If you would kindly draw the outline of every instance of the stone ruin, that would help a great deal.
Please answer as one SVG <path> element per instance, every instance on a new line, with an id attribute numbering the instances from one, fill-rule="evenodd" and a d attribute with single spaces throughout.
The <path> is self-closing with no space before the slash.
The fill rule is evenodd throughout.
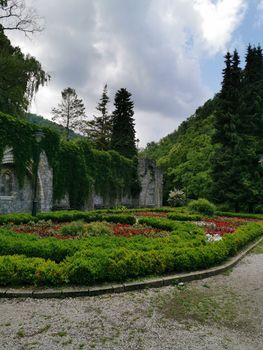
<path id="1" fill-rule="evenodd" d="M 157 167 L 155 161 L 147 159 L 139 159 L 138 170 L 138 175 L 141 186 L 141 191 L 138 197 L 134 198 L 130 197 L 116 198 L 104 198 L 93 192 L 90 196 L 82 209 L 83 211 L 103 208 L 113 208 L 121 205 L 129 207 L 160 207 L 162 203 L 163 176 L 161 171 Z M 11 147 L 7 147 L 4 152 L 0 168 L 0 214 L 13 213 L 29 213 L 32 211 L 33 191 L 33 183 L 32 164 L 29 164 L 22 188 L 20 186 L 14 170 L 14 159 Z M 37 212 L 47 212 L 53 209 L 70 209 L 68 196 L 59 201 L 53 201 L 53 171 L 50 167 L 46 156 L 44 152 L 41 152 L 38 171 L 38 191 L 37 195 L 38 205 Z"/>

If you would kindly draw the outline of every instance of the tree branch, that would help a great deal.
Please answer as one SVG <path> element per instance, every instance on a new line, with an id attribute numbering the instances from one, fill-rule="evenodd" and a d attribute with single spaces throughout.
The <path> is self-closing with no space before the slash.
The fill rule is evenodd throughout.
<path id="1" fill-rule="evenodd" d="M 0 1 L 0 26 L 4 31 L 11 30 L 18 30 L 24 32 L 25 34 L 29 33 L 31 34 L 35 32 L 39 32 L 43 30 L 44 25 L 43 24 L 43 18 L 39 17 L 36 12 L 34 8 L 26 8 L 25 4 L 25 0 L 8 0 L 4 1 Z"/>

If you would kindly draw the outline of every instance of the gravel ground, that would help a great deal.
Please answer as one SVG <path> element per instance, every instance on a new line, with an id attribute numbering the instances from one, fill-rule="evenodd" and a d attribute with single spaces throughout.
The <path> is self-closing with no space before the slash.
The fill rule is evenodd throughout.
<path id="1" fill-rule="evenodd" d="M 10 350 L 35 349 L 41 350 L 70 349 L 76 350 L 85 349 L 140 350 L 162 349 L 217 350 L 221 349 L 242 350 L 263 350 L 263 244 L 254 252 L 246 257 L 232 270 L 225 274 L 189 283 L 182 286 L 174 286 L 157 289 L 96 297 L 39 300 L 27 299 L 0 300 L 0 349 Z"/>

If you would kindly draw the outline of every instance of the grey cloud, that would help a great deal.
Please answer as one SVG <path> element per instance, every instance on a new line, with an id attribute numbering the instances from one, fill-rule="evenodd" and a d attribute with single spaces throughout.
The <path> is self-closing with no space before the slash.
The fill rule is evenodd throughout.
<path id="1" fill-rule="evenodd" d="M 108 83 L 112 101 L 118 88 L 125 87 L 132 93 L 137 114 L 137 129 L 142 127 L 143 132 L 138 130 L 149 142 L 151 139 L 158 140 L 166 130 L 162 123 L 176 127 L 181 121 L 189 116 L 212 93 L 202 84 L 198 53 L 194 44 L 200 34 L 200 19 L 194 10 L 190 0 L 74 0 L 67 0 L 61 1 L 48 0 L 33 2 L 39 13 L 46 18 L 46 29 L 35 44 L 38 48 L 38 58 L 52 75 L 52 89 L 59 91 L 68 86 L 72 86 L 85 101 L 90 115 L 94 109 L 100 96 L 104 84 Z M 150 114 L 154 114 L 154 122 L 157 126 L 148 128 L 144 121 L 151 123 Z M 52 109 L 55 101 L 47 101 Z M 145 121 L 139 120 L 145 114 Z M 34 45 L 32 45 L 32 52 L 34 56 Z M 158 128 L 158 123 L 163 126 Z"/>

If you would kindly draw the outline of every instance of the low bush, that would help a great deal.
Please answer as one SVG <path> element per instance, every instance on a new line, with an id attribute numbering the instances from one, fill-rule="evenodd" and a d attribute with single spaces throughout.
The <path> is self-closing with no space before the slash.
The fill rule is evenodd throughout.
<path id="1" fill-rule="evenodd" d="M 173 214 L 168 214 L 167 217 L 168 219 L 178 221 L 200 221 L 202 218 L 202 216 L 197 214 L 191 214 L 175 213 L 171 213 Z"/>
<path id="2" fill-rule="evenodd" d="M 263 223 L 253 222 L 238 227 L 236 233 L 224 235 L 221 241 L 208 243 L 205 238 L 204 230 L 191 223 L 178 222 L 166 219 L 142 218 L 138 221 L 157 228 L 165 229 L 170 232 L 169 236 L 161 238 L 148 238 L 141 236 L 136 236 L 129 238 L 110 236 L 96 236 L 64 241 L 52 238 L 40 239 L 34 236 L 22 234 L 16 234 L 4 229 L 0 229 L 0 279 L 0 285 L 50 285 L 73 284 L 89 285 L 101 282 L 126 281 L 127 279 L 175 272 L 201 270 L 219 264 L 236 253 L 250 242 L 263 234 Z"/>
<path id="3" fill-rule="evenodd" d="M 86 228 L 84 222 L 79 220 L 80 221 L 74 221 L 61 227 L 60 232 L 63 234 L 61 235 L 70 236 L 82 236 L 85 232 Z"/>
<path id="4" fill-rule="evenodd" d="M 237 213 L 221 211 L 216 211 L 215 214 L 219 216 L 232 217 L 236 217 L 248 219 L 250 218 L 255 219 L 263 220 L 263 214 L 259 214 L 258 212 L 257 214 L 251 213 Z"/>
<path id="5" fill-rule="evenodd" d="M 87 224 L 86 225 L 85 230 L 83 234 L 84 237 L 101 236 L 103 236 L 112 235 L 113 233 L 112 229 L 109 223 L 105 222 L 95 222 Z"/>
<path id="6" fill-rule="evenodd" d="M 186 196 L 183 190 L 174 189 L 169 192 L 169 197 L 167 201 L 170 205 L 170 206 L 175 207 L 180 207 L 184 205 L 185 205 L 186 201 Z"/>
<path id="7" fill-rule="evenodd" d="M 26 223 L 32 221 L 37 221 L 38 219 L 29 214 L 19 213 L 15 214 L 4 214 L 0 215 L 0 222 L 1 226 L 3 224 L 12 223 L 17 224 Z"/>
<path id="8" fill-rule="evenodd" d="M 187 208 L 188 206 L 189 211 L 198 213 L 204 215 L 209 216 L 213 216 L 216 210 L 216 206 L 207 200 L 201 198 L 197 200 L 193 200 L 189 202 Z"/>

